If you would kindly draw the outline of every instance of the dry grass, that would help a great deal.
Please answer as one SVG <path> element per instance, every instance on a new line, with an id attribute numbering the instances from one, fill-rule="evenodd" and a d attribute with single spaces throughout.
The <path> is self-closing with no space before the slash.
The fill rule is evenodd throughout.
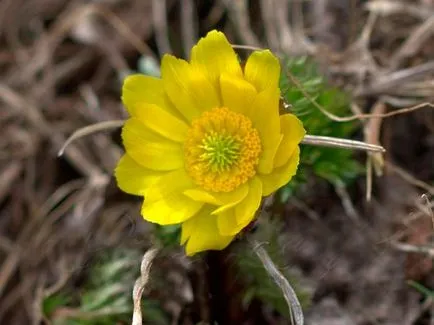
<path id="1" fill-rule="evenodd" d="M 0 322 L 12 325 L 50 323 L 41 308 L 44 297 L 76 283 L 86 272 L 88 260 L 100 250 L 121 245 L 137 247 L 143 251 L 150 247 L 150 230 L 140 219 L 137 204 L 117 190 L 112 177 L 112 171 L 122 152 L 117 132 L 98 132 L 70 143 L 60 159 L 57 154 L 69 136 L 79 129 L 93 124 L 125 119 L 125 113 L 119 99 L 120 80 L 135 67 L 140 54 L 155 59 L 168 51 L 184 56 L 203 32 L 217 27 L 225 32 L 233 43 L 259 47 L 268 47 L 280 54 L 308 54 L 317 59 L 330 79 L 353 95 L 354 116 L 338 117 L 323 111 L 329 118 L 339 121 L 359 120 L 364 129 L 364 141 L 373 145 L 382 144 L 388 152 L 385 157 L 386 177 L 401 177 L 405 196 L 420 197 L 424 193 L 433 194 L 432 152 L 434 83 L 434 4 L 431 0 L 409 1 L 368 1 L 364 6 L 358 1 L 282 1 L 232 1 L 220 0 L 209 2 L 186 0 L 145 1 L 137 0 L 107 0 L 89 5 L 81 1 L 51 0 L 14 1 L 3 0 L 0 5 L 0 167 Z M 427 252 L 402 236 L 392 246 L 406 252 Z M 368 179 L 368 193 L 376 189 L 379 198 L 374 201 L 381 205 L 381 195 L 394 188 L 383 188 L 387 182 Z M 397 139 L 410 139 L 403 146 L 420 142 L 425 150 L 417 155 L 411 150 L 404 156 Z M 414 306 L 404 324 L 415 324 L 423 312 Z M 381 169 L 382 165 L 377 156 L 371 155 L 368 163 Z M 350 208 L 359 209 L 358 214 L 367 214 L 358 206 L 350 202 Z M 432 279 L 432 268 L 420 278 Z M 422 136 L 411 128 L 415 127 L 425 130 Z M 397 214 L 409 215 L 401 205 Z M 427 213 L 421 212 L 419 218 L 432 218 Z M 286 15 L 289 5 L 293 16 Z M 408 302 L 416 299 L 408 293 Z M 358 323 L 370 320 L 366 315 Z M 432 244 L 427 237 L 424 247 Z"/>

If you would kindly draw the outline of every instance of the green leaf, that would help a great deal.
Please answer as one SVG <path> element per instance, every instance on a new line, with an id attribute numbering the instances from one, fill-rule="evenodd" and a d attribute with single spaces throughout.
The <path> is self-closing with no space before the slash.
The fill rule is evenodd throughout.
<path id="1" fill-rule="evenodd" d="M 329 85 L 319 71 L 317 65 L 311 60 L 305 57 L 289 58 L 284 60 L 283 69 L 281 76 L 280 86 L 284 100 L 291 105 L 291 110 L 302 122 L 308 134 L 315 135 L 335 137 L 348 139 L 353 137 L 355 132 L 361 127 L 357 121 L 345 122 L 335 122 L 321 112 L 312 102 L 313 100 L 327 111 L 338 116 L 346 116 L 351 114 L 349 97 L 346 93 Z M 364 172 L 364 167 L 354 158 L 354 152 L 349 150 L 303 145 L 302 147 L 299 168 L 297 174 L 290 183 L 280 190 L 280 197 L 282 202 L 286 201 L 291 195 L 295 195 L 299 186 L 306 180 L 307 175 L 314 175 L 334 184 L 349 184 Z M 293 79 L 297 80 L 297 84 L 293 83 Z M 310 98 L 305 97 L 306 93 Z"/>
<path id="2" fill-rule="evenodd" d="M 133 311 L 133 302 L 131 296 L 134 283 L 140 273 L 140 264 L 142 253 L 137 250 L 121 248 L 117 248 L 106 251 L 96 256 L 88 272 L 87 278 L 78 291 L 77 288 L 58 293 L 45 299 L 43 303 L 43 310 L 48 317 L 55 314 L 56 309 L 65 308 L 76 310 L 76 315 L 65 318 L 52 319 L 53 324 L 70 325 L 98 325 L 129 324 Z M 170 321 L 157 301 L 144 298 L 142 302 L 143 306 L 144 324 L 153 325 L 169 325 Z"/>
<path id="3" fill-rule="evenodd" d="M 179 246 L 181 231 L 181 225 L 177 224 L 173 225 L 169 225 L 161 226 L 157 224 L 154 224 L 154 234 L 158 242 L 164 247 L 177 247 Z"/>
<path id="4" fill-rule="evenodd" d="M 434 290 L 431 290 L 425 287 L 419 283 L 411 280 L 410 279 L 407 283 L 418 291 L 424 295 L 428 298 L 429 297 L 434 298 Z"/>

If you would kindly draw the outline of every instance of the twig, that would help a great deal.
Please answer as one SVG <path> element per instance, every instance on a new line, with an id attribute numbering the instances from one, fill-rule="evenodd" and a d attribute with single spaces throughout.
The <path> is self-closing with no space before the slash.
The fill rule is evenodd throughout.
<path id="1" fill-rule="evenodd" d="M 425 201 L 425 205 L 424 208 L 426 208 L 426 211 L 425 211 L 431 219 L 432 221 L 433 229 L 434 231 L 434 213 L 432 209 L 432 205 L 427 195 L 426 194 L 422 194 L 421 198 Z"/>
<path id="2" fill-rule="evenodd" d="M 356 114 L 352 116 L 343 117 L 337 116 L 329 112 L 323 107 L 320 105 L 306 92 L 301 84 L 291 73 L 287 72 L 287 77 L 291 80 L 307 99 L 327 117 L 334 121 L 341 122 L 346 122 L 353 121 L 358 119 L 377 118 L 384 118 L 391 117 L 397 115 L 409 113 L 426 107 L 434 108 L 434 104 L 427 102 L 421 103 L 414 106 L 403 108 L 386 113 L 374 114 Z M 253 51 L 262 50 L 261 47 L 246 45 L 232 44 L 233 48 Z M 367 39 L 370 34 L 372 26 L 366 29 L 361 39 L 363 40 Z M 425 65 L 420 68 L 423 72 L 428 69 L 432 69 L 431 64 L 426 67 Z M 405 73 L 405 70 L 400 72 Z"/>
<path id="3" fill-rule="evenodd" d="M 13 185 L 16 184 L 16 180 L 20 175 L 22 171 L 23 167 L 23 165 L 21 161 L 11 161 L 2 171 L 1 169 L 0 178 L 0 205 L 6 196 Z"/>
<path id="4" fill-rule="evenodd" d="M 188 56 L 197 38 L 195 27 L 196 22 L 194 12 L 194 5 L 192 0 L 181 0 L 180 11 L 181 9 L 181 27 L 184 50 L 185 55 Z"/>
<path id="5" fill-rule="evenodd" d="M 390 162 L 385 162 L 386 167 L 393 171 L 395 173 L 403 179 L 409 183 L 420 188 L 421 188 L 426 191 L 432 195 L 434 195 L 434 187 L 418 179 L 403 169 L 397 166 Z"/>
<path id="6" fill-rule="evenodd" d="M 27 247 L 26 240 L 32 236 L 37 228 L 39 233 L 42 227 L 40 224 L 41 220 L 43 223 L 50 222 L 55 222 L 49 220 L 56 219 L 59 217 L 53 218 L 49 215 L 49 211 L 58 203 L 59 203 L 71 193 L 82 186 L 82 180 L 75 180 L 60 186 L 48 199 L 36 213 L 35 217 L 31 219 L 24 227 L 20 233 L 19 236 L 14 245 L 12 253 L 9 254 L 7 258 L 0 267 L 0 296 L 1 298 L 6 285 L 18 266 L 23 254 L 21 247 Z M 60 211 L 61 205 L 64 205 L 68 199 L 52 212 L 61 215 L 65 212 Z M 75 202 L 72 202 L 69 206 L 66 203 L 67 209 Z M 0 317 L 1 319 L 2 310 L 0 307 Z M 45 247 L 45 253 L 47 253 L 47 248 Z M 29 247 L 35 247 L 33 244 Z M 53 228 L 49 228 L 51 232 Z"/>
<path id="7" fill-rule="evenodd" d="M 166 0 L 152 0 L 152 12 L 153 22 L 155 30 L 157 47 L 160 54 L 161 55 L 172 52 L 168 36 L 168 29 L 166 13 Z"/>
<path id="8" fill-rule="evenodd" d="M 313 32 L 315 37 L 319 43 L 327 44 L 330 45 L 330 39 L 331 19 L 326 19 L 327 11 L 327 0 L 317 0 L 312 3 L 312 10 L 311 8 L 314 23 L 313 28 Z"/>
<path id="9" fill-rule="evenodd" d="M 266 251 L 262 246 L 262 245 L 255 240 L 252 241 L 248 240 L 251 247 L 262 263 L 266 271 L 276 284 L 281 290 L 288 305 L 291 317 L 291 323 L 297 325 L 304 325 L 304 318 L 302 308 L 294 290 L 288 281 L 275 265 Z"/>
<path id="10" fill-rule="evenodd" d="M 261 0 L 260 5 L 261 15 L 264 22 L 264 29 L 267 36 L 266 38 L 270 48 L 277 51 L 280 47 L 279 45 L 278 30 L 274 13 L 273 8 L 277 7 L 275 6 L 275 0 Z"/>
<path id="11" fill-rule="evenodd" d="M 371 84 L 355 92 L 356 97 L 373 95 L 384 94 L 396 89 L 396 87 L 407 84 L 410 81 L 421 79 L 428 75 L 432 74 L 434 71 L 434 61 L 429 61 L 421 65 L 393 72 L 378 78 Z"/>
<path id="12" fill-rule="evenodd" d="M 65 142 L 61 148 L 58 152 L 59 157 L 63 155 L 65 150 L 69 144 L 76 140 L 77 139 L 87 136 L 96 132 L 98 132 L 120 127 L 124 124 L 125 120 L 113 120 L 109 121 L 106 121 L 90 125 L 79 129 L 74 132 Z"/>
<path id="13" fill-rule="evenodd" d="M 294 37 L 293 32 L 288 20 L 288 14 L 289 10 L 288 9 L 289 1 L 277 1 L 275 8 L 275 17 L 280 35 L 280 46 L 283 51 L 287 52 L 291 51 L 292 46 L 294 43 Z"/>
<path id="14" fill-rule="evenodd" d="M 369 41 L 373 30 L 373 28 L 377 19 L 377 14 L 375 13 L 371 13 L 368 17 L 367 21 L 363 29 L 360 37 L 359 42 L 361 42 L 363 47 L 367 50 L 368 50 Z"/>
<path id="15" fill-rule="evenodd" d="M 429 18 L 433 14 L 433 10 L 428 6 L 413 5 L 413 4 L 405 2 L 400 2 L 393 0 L 377 0 L 373 1 L 370 1 L 364 5 L 366 10 L 377 13 L 382 16 L 385 17 L 392 15 L 400 14 L 411 15 L 423 19 Z"/>
<path id="16" fill-rule="evenodd" d="M 232 47 L 236 49 L 240 49 L 254 51 L 260 51 L 264 49 L 261 47 L 248 45 L 232 44 L 231 45 Z"/>
<path id="17" fill-rule="evenodd" d="M 431 219 L 433 231 L 434 233 L 434 213 L 433 209 L 434 205 L 434 201 L 430 200 L 427 194 L 422 194 L 421 197 L 422 203 L 418 202 L 416 204 L 420 212 L 414 215 L 418 217 L 421 216 L 427 216 Z"/>
<path id="18" fill-rule="evenodd" d="M 372 177 L 373 171 L 373 164 L 372 157 L 368 155 L 366 158 L 366 190 L 365 195 L 367 203 L 368 202 L 370 202 L 372 197 L 373 179 L 373 175 Z"/>
<path id="19" fill-rule="evenodd" d="M 382 174 L 384 163 L 383 155 L 379 153 L 369 153 L 367 157 L 366 184 L 366 201 L 370 202 L 372 194 L 373 175 L 372 175 L 374 167 L 377 176 L 381 176 Z M 380 132 L 382 121 L 382 117 L 374 117 L 365 122 L 363 127 L 365 142 L 372 144 L 380 144 Z M 371 112 L 374 114 L 383 114 L 386 110 L 386 106 L 380 99 L 374 106 Z"/>
<path id="20" fill-rule="evenodd" d="M 299 199 L 295 196 L 291 196 L 289 202 L 295 207 L 303 212 L 311 219 L 315 221 L 319 221 L 321 219 L 318 213 L 313 209 L 308 206 L 302 199 Z"/>
<path id="21" fill-rule="evenodd" d="M 292 6 L 291 10 L 292 14 L 293 34 L 293 40 L 292 49 L 288 49 L 292 52 L 290 53 L 299 54 L 311 54 L 315 53 L 316 49 L 315 45 L 306 37 L 304 30 L 304 14 L 302 8 L 302 4 L 303 0 L 291 0 Z M 284 11 L 283 14 L 287 14 Z M 284 0 L 280 2 L 285 2 Z"/>
<path id="22" fill-rule="evenodd" d="M 381 146 L 353 140 L 337 138 L 324 136 L 306 135 L 300 143 L 319 146 L 339 148 L 358 150 L 368 151 L 375 152 L 385 152 L 385 149 Z"/>
<path id="23" fill-rule="evenodd" d="M 12 108 L 18 112 L 29 121 L 30 124 L 36 128 L 39 133 L 51 141 L 54 146 L 58 148 L 64 143 L 64 139 L 63 135 L 56 131 L 44 117 L 37 106 L 24 98 L 15 91 L 7 86 L 0 83 L 0 99 L 7 103 Z M 81 172 L 91 178 L 104 176 L 99 167 L 94 164 L 75 146 L 71 146 L 65 155 L 70 162 Z"/>
<path id="24" fill-rule="evenodd" d="M 396 115 L 408 113 L 426 107 L 434 108 L 434 104 L 426 102 L 407 108 L 400 109 L 390 112 L 382 114 L 359 114 L 351 116 L 345 117 L 340 117 L 333 114 L 327 111 L 312 98 L 303 88 L 303 87 L 297 79 L 289 73 L 287 73 L 288 78 L 293 82 L 307 99 L 326 116 L 330 118 L 331 120 L 339 122 L 346 122 L 353 121 L 359 119 L 369 118 L 376 117 L 383 117 L 381 118 L 390 117 Z M 434 60 L 432 63 L 432 69 L 434 69 Z"/>
<path id="25" fill-rule="evenodd" d="M 357 0 L 350 0 L 349 17 L 350 26 L 349 27 L 349 33 L 347 42 L 347 46 L 348 46 L 356 40 L 358 31 L 356 30 L 358 29 L 357 24 L 357 18 L 358 18 L 356 14 Z M 319 19 L 323 20 L 322 18 Z"/>
<path id="26" fill-rule="evenodd" d="M 224 3 L 220 1 L 214 1 L 212 7 L 209 11 L 208 15 L 202 20 L 202 26 L 205 30 L 209 30 L 214 28 L 218 23 L 226 12 L 226 7 Z"/>
<path id="27" fill-rule="evenodd" d="M 342 205 L 346 213 L 354 222 L 359 223 L 360 223 L 360 217 L 352 201 L 351 200 L 350 196 L 344 185 L 345 184 L 342 184 L 338 183 L 334 185 L 335 191 L 340 198 L 342 203 Z"/>
<path id="28" fill-rule="evenodd" d="M 82 6 L 75 10 L 69 13 L 62 19 L 55 23 L 48 36 L 40 41 L 36 46 L 38 50 L 33 59 L 31 64 L 28 65 L 23 73 L 26 78 L 29 78 L 36 73 L 48 61 L 54 50 L 65 36 L 67 32 L 73 28 L 79 20 L 87 16 L 91 16 L 93 15 L 102 17 L 138 51 L 143 55 L 148 55 L 155 58 L 155 56 L 150 48 L 138 37 L 134 33 L 129 26 L 122 21 L 119 17 L 102 5 L 93 3 Z"/>
<path id="29" fill-rule="evenodd" d="M 391 243 L 392 247 L 393 247 L 401 251 L 411 253 L 419 253 L 424 254 L 432 258 L 434 258 L 434 247 L 424 246 L 418 246 L 392 241 Z"/>
<path id="30" fill-rule="evenodd" d="M 115 315 L 125 311 L 123 310 L 118 310 L 112 307 L 104 307 L 96 310 L 88 311 L 84 311 L 77 308 L 65 307 L 59 307 L 53 314 L 52 318 L 64 324 L 66 323 L 65 320 L 72 318 L 79 319 L 83 321 L 87 320 L 96 323 L 96 319 L 109 316 Z"/>
<path id="31" fill-rule="evenodd" d="M 422 45 L 434 34 L 434 15 L 433 15 L 414 31 L 410 35 L 402 46 L 396 51 L 394 56 L 390 59 L 392 69 L 398 66 L 404 59 L 413 55 L 417 53 Z"/>
<path id="32" fill-rule="evenodd" d="M 158 249 L 154 248 L 149 249 L 144 255 L 142 259 L 140 271 L 141 271 L 141 275 L 136 281 L 134 286 L 132 295 L 134 303 L 134 310 L 133 314 L 132 325 L 142 325 L 141 299 L 144 290 L 149 279 L 150 270 L 154 259 L 158 253 Z"/>
<path id="33" fill-rule="evenodd" d="M 0 280 L 0 297 L 2 296 L 10 278 L 18 265 L 21 257 L 21 252 L 18 248 L 14 248 L 12 252 L 7 257 L 1 265 Z"/>
<path id="34" fill-rule="evenodd" d="M 404 98 L 391 95 L 384 95 L 381 97 L 384 102 L 385 103 L 397 108 L 400 107 L 407 107 L 416 105 L 420 103 L 420 99 L 416 98 Z"/>
<path id="35" fill-rule="evenodd" d="M 229 12 L 230 17 L 232 21 L 237 28 L 236 29 L 242 39 L 244 43 L 249 44 L 258 45 L 260 43 L 256 36 L 253 32 L 250 25 L 250 21 L 248 11 L 248 7 L 247 0 L 240 0 L 236 1 L 230 0 L 222 0 Z"/>
<path id="36" fill-rule="evenodd" d="M 1 250 L 8 253 L 12 252 L 12 251 L 15 247 L 13 242 L 6 237 L 2 235 L 0 235 L 0 250 Z"/>

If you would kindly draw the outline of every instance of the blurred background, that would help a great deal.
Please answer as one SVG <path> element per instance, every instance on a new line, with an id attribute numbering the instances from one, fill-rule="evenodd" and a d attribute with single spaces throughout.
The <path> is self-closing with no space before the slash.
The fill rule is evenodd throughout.
<path id="1" fill-rule="evenodd" d="M 143 254 L 152 246 L 162 247 L 152 267 L 150 281 L 142 299 L 143 323 L 152 325 L 235 324 L 290 324 L 286 302 L 242 237 L 225 250 L 187 258 L 178 243 L 179 230 L 177 226 L 163 228 L 144 222 L 140 216 L 140 199 L 120 192 L 113 179 L 113 170 L 123 151 L 118 128 L 76 139 L 60 158 L 57 153 L 67 138 L 76 130 L 94 123 L 127 118 L 119 98 L 123 77 L 135 72 L 159 76 L 159 60 L 165 52 L 187 58 L 192 45 L 212 28 L 222 30 L 233 44 L 272 49 L 282 60 L 281 94 L 292 112 L 301 118 L 309 134 L 343 137 L 383 145 L 387 151 L 384 156 L 302 145 L 302 159 L 298 176 L 269 200 L 267 214 L 245 233 L 261 242 L 296 290 L 305 312 L 306 324 L 345 325 L 391 324 L 434 325 L 434 240 L 433 236 L 434 152 L 434 116 L 432 103 L 434 99 L 434 2 L 430 0 L 128 0 L 0 0 L 0 323 L 9 325 L 36 324 L 130 324 L 133 307 L 131 294 Z M 237 49 L 241 59 L 247 58 L 250 49 Z M 374 113 L 376 117 L 361 117 L 362 113 Z M 321 108 L 335 115 L 323 115 Z"/>

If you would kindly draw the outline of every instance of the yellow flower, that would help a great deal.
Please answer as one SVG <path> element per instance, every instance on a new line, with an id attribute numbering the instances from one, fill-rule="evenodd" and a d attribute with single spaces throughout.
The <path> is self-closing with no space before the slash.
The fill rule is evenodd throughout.
<path id="1" fill-rule="evenodd" d="M 217 250 L 225 248 L 241 230 L 252 221 L 263 196 L 269 195 L 288 182 L 296 171 L 299 159 L 299 144 L 306 133 L 301 123 L 293 114 L 279 115 L 279 105 L 280 91 L 278 87 L 280 68 L 278 59 L 268 50 L 253 52 L 242 69 L 234 51 L 222 32 L 212 31 L 192 48 L 190 63 L 167 54 L 163 57 L 161 65 L 161 79 L 143 75 L 133 75 L 126 78 L 123 87 L 122 99 L 130 115 L 123 128 L 122 137 L 126 152 L 119 162 L 115 174 L 120 188 L 126 192 L 145 197 L 141 212 L 145 220 L 162 225 L 182 223 L 181 244 L 185 244 L 188 256 L 203 250 Z"/>

